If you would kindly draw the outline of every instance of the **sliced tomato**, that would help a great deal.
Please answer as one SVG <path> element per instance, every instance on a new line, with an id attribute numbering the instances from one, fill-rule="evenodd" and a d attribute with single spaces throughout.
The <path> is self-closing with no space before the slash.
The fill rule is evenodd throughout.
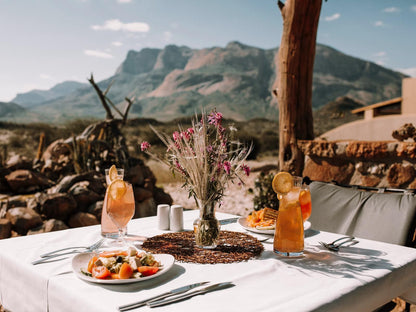
<path id="1" fill-rule="evenodd" d="M 88 272 L 92 273 L 92 270 L 95 264 L 95 263 L 98 259 L 98 257 L 97 256 L 93 256 L 90 260 L 88 264 L 87 271 L 88 269 Z"/>
<path id="2" fill-rule="evenodd" d="M 120 268 L 119 275 L 120 279 L 128 279 L 133 275 L 133 271 L 134 271 L 130 265 L 130 264 L 125 262 L 125 263 L 122 264 Z"/>
<path id="3" fill-rule="evenodd" d="M 111 273 L 111 279 L 120 279 L 120 275 L 116 273 Z"/>
<path id="4" fill-rule="evenodd" d="M 111 276 L 111 272 L 104 266 L 94 266 L 92 270 L 92 276 L 95 278 L 100 279 L 104 279 L 110 276 Z"/>
<path id="5" fill-rule="evenodd" d="M 158 272 L 159 268 L 160 267 L 148 266 L 140 266 L 139 268 L 138 266 L 138 271 L 144 276 L 149 276 L 154 274 Z"/>
<path id="6" fill-rule="evenodd" d="M 115 251 L 105 251 L 99 254 L 99 257 L 104 257 L 106 258 L 111 257 L 115 257 L 120 255 L 123 256 L 127 256 L 127 251 L 113 250 Z"/>

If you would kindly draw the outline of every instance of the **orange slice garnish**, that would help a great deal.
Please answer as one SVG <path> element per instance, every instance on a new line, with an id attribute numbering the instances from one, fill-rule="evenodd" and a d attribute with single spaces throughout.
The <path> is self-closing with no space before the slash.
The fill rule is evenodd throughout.
<path id="1" fill-rule="evenodd" d="M 127 187 L 126 183 L 122 180 L 115 179 L 117 180 L 112 181 L 110 185 L 108 187 L 108 193 L 111 197 L 114 200 L 118 200 L 122 198 L 126 192 L 127 191 Z"/>
<path id="2" fill-rule="evenodd" d="M 282 195 L 286 194 L 293 188 L 294 184 L 293 178 L 291 174 L 287 172 L 278 172 L 274 177 L 272 183 L 272 187 L 275 193 Z"/>
<path id="3" fill-rule="evenodd" d="M 112 165 L 109 170 L 109 178 L 111 182 L 112 182 L 117 179 L 118 179 L 118 175 L 116 166 L 114 165 Z"/>

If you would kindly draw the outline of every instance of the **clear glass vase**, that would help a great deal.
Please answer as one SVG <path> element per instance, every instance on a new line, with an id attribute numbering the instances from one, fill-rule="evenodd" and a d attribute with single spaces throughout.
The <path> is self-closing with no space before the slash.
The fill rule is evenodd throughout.
<path id="1" fill-rule="evenodd" d="M 220 225 L 219 221 L 215 218 L 215 208 L 216 202 L 205 202 L 197 199 L 196 202 L 198 206 L 200 212 L 200 216 L 193 222 L 194 228 L 195 238 L 195 242 L 198 247 L 206 249 L 216 249 L 220 231 Z"/>

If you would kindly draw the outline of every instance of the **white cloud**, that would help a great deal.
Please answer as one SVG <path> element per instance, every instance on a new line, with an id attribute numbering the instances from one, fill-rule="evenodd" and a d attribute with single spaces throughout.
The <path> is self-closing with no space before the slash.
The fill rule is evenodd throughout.
<path id="1" fill-rule="evenodd" d="M 113 56 L 111 54 L 104 52 L 96 50 L 84 50 L 84 54 L 87 54 L 85 55 L 101 58 L 107 58 L 105 59 L 113 58 Z"/>
<path id="2" fill-rule="evenodd" d="M 384 57 L 388 54 L 387 53 L 383 51 L 379 51 L 381 52 L 378 52 L 374 54 L 373 55 L 373 56 L 378 57 Z"/>
<path id="3" fill-rule="evenodd" d="M 53 79 L 52 76 L 51 76 L 47 74 L 41 74 L 38 76 L 42 79 L 49 80 Z"/>
<path id="4" fill-rule="evenodd" d="M 416 12 L 416 5 L 412 5 L 414 6 L 411 6 L 411 10 L 415 12 Z"/>
<path id="5" fill-rule="evenodd" d="M 398 69 L 399 71 L 412 77 L 416 77 L 416 67 L 412 68 L 402 69 Z"/>
<path id="6" fill-rule="evenodd" d="M 123 43 L 119 41 L 115 41 L 111 43 L 113 46 L 119 47 L 123 45 Z"/>
<path id="7" fill-rule="evenodd" d="M 330 22 L 334 21 L 340 18 L 341 16 L 342 15 L 338 13 L 334 13 L 336 14 L 333 14 L 330 16 L 325 17 L 325 21 Z"/>
<path id="8" fill-rule="evenodd" d="M 126 3 L 130 3 L 133 1 L 131 0 L 117 0 L 118 3 L 124 3 L 122 4 Z"/>
<path id="9" fill-rule="evenodd" d="M 396 7 L 387 7 L 389 8 L 385 8 L 383 11 L 383 12 L 390 13 L 396 13 L 400 12 L 400 9 Z"/>
<path id="10" fill-rule="evenodd" d="M 375 23 L 374 21 L 374 26 L 377 27 L 385 26 L 383 25 L 385 24 L 381 21 L 376 21 Z"/>
<path id="11" fill-rule="evenodd" d="M 105 21 L 103 25 L 94 25 L 90 27 L 94 30 L 106 30 L 117 31 L 138 32 L 147 32 L 151 29 L 147 23 L 136 22 L 130 23 L 124 23 L 117 19 L 113 19 Z"/>
<path id="12" fill-rule="evenodd" d="M 173 36 L 171 32 L 169 31 L 165 31 L 163 34 L 163 40 L 166 42 L 170 42 L 172 40 L 172 36 Z"/>

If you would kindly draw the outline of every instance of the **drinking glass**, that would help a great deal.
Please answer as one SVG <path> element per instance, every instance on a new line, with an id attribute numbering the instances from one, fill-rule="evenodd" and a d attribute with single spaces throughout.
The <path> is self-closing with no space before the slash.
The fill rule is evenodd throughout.
<path id="1" fill-rule="evenodd" d="M 273 246 L 274 252 L 282 256 L 297 257 L 301 256 L 303 254 L 304 246 L 304 230 L 301 206 L 299 201 L 299 197 L 301 190 L 301 177 L 294 177 L 294 185 L 287 194 L 277 194 L 280 202 L 279 207 L 279 213 L 276 220 L 275 231 Z"/>
<path id="2" fill-rule="evenodd" d="M 299 196 L 299 201 L 301 206 L 302 216 L 304 222 L 309 219 L 310 216 L 312 211 L 311 195 L 310 192 L 309 185 L 308 185 L 304 183 L 301 186 L 301 188 Z"/>
<path id="3" fill-rule="evenodd" d="M 110 218 L 107 213 L 107 192 L 108 194 L 107 190 L 106 192 L 103 205 L 101 219 L 101 235 L 107 238 L 116 239 L 118 238 L 118 229 L 117 227 Z M 117 171 L 117 175 L 116 179 L 118 179 L 123 180 L 124 176 L 124 169 L 118 168 Z M 107 187 L 109 186 L 111 182 L 109 174 L 109 169 L 105 169 L 105 172 Z M 127 234 L 127 228 L 126 226 L 123 230 L 123 234 Z"/>
<path id="4" fill-rule="evenodd" d="M 125 238 L 125 234 L 123 230 L 127 225 L 132 218 L 135 212 L 135 201 L 134 197 L 133 188 L 130 183 L 122 182 L 125 186 L 125 191 L 117 193 L 115 197 L 110 190 L 108 191 L 107 198 L 107 208 L 106 206 L 107 213 L 110 218 L 117 227 L 118 231 L 119 240 L 123 245 L 127 245 Z"/>

